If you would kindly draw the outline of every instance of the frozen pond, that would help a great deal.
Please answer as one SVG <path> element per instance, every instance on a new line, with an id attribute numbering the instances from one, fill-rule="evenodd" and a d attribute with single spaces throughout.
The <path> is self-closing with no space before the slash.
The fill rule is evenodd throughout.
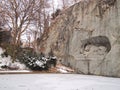
<path id="1" fill-rule="evenodd" d="M 0 90 L 120 90 L 120 78 L 111 78 L 107 77 L 91 76 L 75 74 L 8 74 L 6 75 L 0 75 Z"/>

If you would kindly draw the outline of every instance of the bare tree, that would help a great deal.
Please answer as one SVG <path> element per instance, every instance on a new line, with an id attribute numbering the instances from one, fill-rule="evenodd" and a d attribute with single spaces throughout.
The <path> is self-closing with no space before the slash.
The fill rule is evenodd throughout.
<path id="1" fill-rule="evenodd" d="M 41 21 L 45 19 L 43 18 L 44 14 L 44 9 L 47 4 L 45 4 L 45 1 L 47 0 L 0 0 L 0 10 L 1 8 L 0 14 L 3 15 L 4 20 L 6 25 L 4 26 L 12 28 L 12 33 L 13 43 L 14 47 L 15 45 L 14 50 L 16 46 L 19 47 L 21 43 L 20 38 L 21 40 L 21 35 L 27 30 L 33 30 L 30 28 L 33 28 L 37 23 L 37 27 L 38 25 L 41 32 L 43 30 L 41 29 L 45 29 L 41 27 L 43 26 L 44 28 L 44 22 L 43 24 L 44 20 L 43 22 Z M 14 54 L 14 52 L 12 53 Z M 14 56 L 16 55 L 12 55 Z"/>
<path id="2" fill-rule="evenodd" d="M 66 8 L 67 7 L 66 0 L 62 0 L 63 6 L 63 8 Z"/>
<path id="3" fill-rule="evenodd" d="M 37 20 L 39 20 L 39 24 L 41 27 L 41 20 L 38 19 L 41 19 L 42 10 L 44 7 L 42 2 L 45 0 L 3 0 L 5 1 L 0 1 L 0 6 L 2 10 L 2 14 L 4 14 L 5 18 L 6 22 L 7 20 L 7 25 L 8 25 L 12 28 L 13 38 L 13 43 L 14 45 L 18 45 L 19 47 L 20 43 L 20 38 L 23 32 L 24 32 L 31 26 L 36 23 Z M 36 12 L 39 12 L 40 16 L 39 14 L 39 18 L 38 16 Z"/>
<path id="4" fill-rule="evenodd" d="M 40 39 L 44 31 L 47 31 L 49 26 L 50 20 L 49 13 L 47 9 L 51 7 L 50 6 L 47 1 L 48 0 L 40 0 L 37 4 L 38 10 L 37 8 L 36 15 L 37 16 L 35 16 L 37 20 L 35 21 L 36 25 L 35 23 L 36 29 L 37 30 L 33 29 L 32 32 L 32 34 L 34 38 L 33 44 L 33 48 L 36 49 L 38 49 L 38 44 L 37 46 L 38 40 L 39 37 Z"/>
<path id="5" fill-rule="evenodd" d="M 52 0 L 52 6 L 53 12 L 55 12 L 54 1 L 55 0 Z"/>

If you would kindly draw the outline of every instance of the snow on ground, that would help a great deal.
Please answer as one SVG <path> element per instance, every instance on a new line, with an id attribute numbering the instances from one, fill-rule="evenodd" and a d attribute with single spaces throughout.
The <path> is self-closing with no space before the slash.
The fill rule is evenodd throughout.
<path id="1" fill-rule="evenodd" d="M 29 70 L 25 71 L 25 69 L 28 69 L 25 65 L 20 63 L 21 62 L 16 62 L 12 63 L 12 60 L 10 56 L 6 57 L 2 57 L 2 54 L 6 51 L 0 47 L 0 73 L 13 73 L 11 72 L 15 73 L 16 71 L 16 73 L 20 72 L 24 73 L 22 72 L 29 72 Z M 69 68 L 64 66 L 64 65 L 59 64 L 58 63 L 56 67 L 52 69 L 53 73 L 72 73 L 75 71 Z M 44 59 L 45 61 L 46 62 L 45 58 L 41 57 L 43 58 L 42 62 L 38 61 L 38 60 L 34 63 L 37 63 L 34 65 L 43 66 L 44 66 L 45 62 L 44 64 L 43 61 Z M 30 60 L 31 60 L 30 64 L 32 65 L 31 61 L 32 63 L 35 58 L 31 57 Z M 54 59 L 57 57 L 52 57 Z"/>
<path id="2" fill-rule="evenodd" d="M 0 70 L 4 70 L 5 69 L 1 68 L 3 66 L 10 66 L 8 67 L 15 68 L 21 70 L 26 69 L 26 66 L 25 65 L 18 62 L 16 62 L 12 63 L 12 60 L 10 56 L 6 57 L 2 57 L 2 54 L 6 51 L 4 50 L 0 47 L 0 65 Z"/>
<path id="3" fill-rule="evenodd" d="M 27 74 L 17 75 L 19 74 L 15 75 L 16 74 L 9 75 L 9 74 L 7 75 L 0 75 L 0 90 L 120 90 L 120 78 L 113 78 L 97 76 L 80 75 L 78 74 Z"/>
<path id="4" fill-rule="evenodd" d="M 6 57 L 3 58 L 1 55 L 2 54 L 3 54 L 5 50 L 4 50 L 0 47 L 0 68 L 1 70 L 1 66 L 5 65 L 9 65 L 10 62 L 11 64 L 11 57 L 10 56 Z"/>
<path id="5" fill-rule="evenodd" d="M 61 64 L 58 64 L 56 67 L 58 72 L 63 73 L 73 73 L 74 71 L 74 70 Z"/>
<path id="6" fill-rule="evenodd" d="M 22 73 L 33 72 L 29 70 L 3 70 L 5 71 L 0 71 L 0 74 L 4 74 L 9 73 L 10 74 L 14 73 L 18 74 Z"/>
<path id="7" fill-rule="evenodd" d="M 38 73 L 44 73 L 42 72 L 46 73 L 44 72 L 49 73 L 47 72 L 52 73 L 57 73 L 61 74 L 59 73 L 65 74 L 70 73 L 68 74 L 73 73 L 74 73 L 74 70 L 70 68 L 63 65 L 58 64 L 56 67 L 51 68 L 47 71 L 42 70 L 44 71 L 35 71 Z M 30 73 L 34 73 L 36 72 L 26 69 L 28 70 L 22 70 L 18 69 L 20 70 L 0 70 L 0 74 L 17 74 Z"/>

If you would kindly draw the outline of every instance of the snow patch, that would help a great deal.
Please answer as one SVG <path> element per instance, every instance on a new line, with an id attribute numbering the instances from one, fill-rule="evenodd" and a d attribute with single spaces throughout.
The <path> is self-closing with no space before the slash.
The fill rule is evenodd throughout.
<path id="1" fill-rule="evenodd" d="M 6 57 L 2 57 L 2 54 L 6 51 L 4 50 L 0 47 L 0 70 L 6 70 L 6 68 L 11 69 L 17 69 L 21 70 L 26 69 L 26 66 L 25 65 L 18 62 L 16 62 L 12 63 L 12 61 L 11 56 Z M 2 68 L 3 67 L 5 68 Z"/>
<path id="2" fill-rule="evenodd" d="M 57 65 L 57 71 L 61 73 L 73 73 L 74 71 L 74 70 L 68 67 L 61 65 Z"/>
<path id="3" fill-rule="evenodd" d="M 0 77 L 0 90 L 120 90 L 120 78 L 115 78 L 96 76 L 92 76 L 76 74 L 27 74 L 17 75 L 19 74 L 15 75 L 15 74 L 13 75 L 0 75 L 1 79 Z"/>

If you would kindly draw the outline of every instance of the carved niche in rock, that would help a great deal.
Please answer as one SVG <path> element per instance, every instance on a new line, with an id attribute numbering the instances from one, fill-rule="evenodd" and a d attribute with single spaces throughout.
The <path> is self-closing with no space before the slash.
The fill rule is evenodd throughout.
<path id="1" fill-rule="evenodd" d="M 81 53 L 83 53 L 84 52 L 87 47 L 88 46 L 90 45 L 93 46 L 91 45 L 99 47 L 102 46 L 106 48 L 106 52 L 108 53 L 111 49 L 111 45 L 109 40 L 108 37 L 104 36 L 94 36 L 96 37 L 92 37 L 88 39 L 82 40 L 81 50 L 82 48 Z"/>

